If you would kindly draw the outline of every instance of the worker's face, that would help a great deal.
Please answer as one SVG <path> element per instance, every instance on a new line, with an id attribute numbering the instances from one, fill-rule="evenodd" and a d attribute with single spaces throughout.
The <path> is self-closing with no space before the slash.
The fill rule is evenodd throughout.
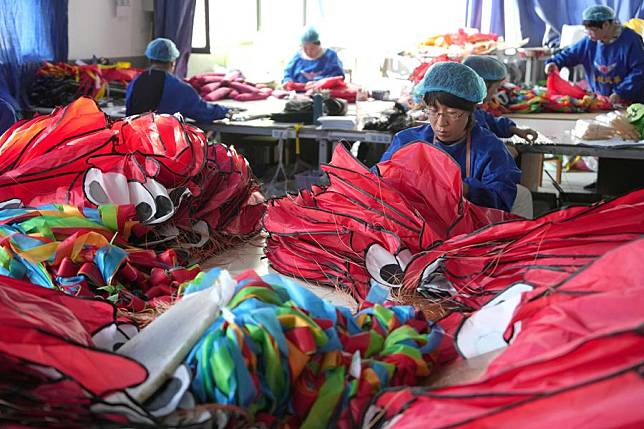
<path id="1" fill-rule="evenodd" d="M 601 28 L 585 26 L 585 31 L 589 38 L 593 41 L 608 41 L 613 37 L 613 33 L 612 28 L 609 22 L 604 22 Z"/>
<path id="2" fill-rule="evenodd" d="M 501 82 L 495 82 L 488 84 L 487 91 L 487 95 L 485 100 L 483 101 L 487 102 L 491 101 L 498 91 L 499 88 L 501 84 Z"/>
<path id="3" fill-rule="evenodd" d="M 304 52 L 308 57 L 312 58 L 316 58 L 321 50 L 322 49 L 320 45 L 313 43 L 305 43 L 301 46 Z"/>
<path id="4" fill-rule="evenodd" d="M 468 120 L 470 116 L 470 112 L 445 106 L 437 102 L 435 106 L 428 106 L 426 110 L 428 114 L 430 123 L 435 134 L 438 139 L 443 142 L 451 142 L 459 140 L 464 137 L 467 129 Z"/>

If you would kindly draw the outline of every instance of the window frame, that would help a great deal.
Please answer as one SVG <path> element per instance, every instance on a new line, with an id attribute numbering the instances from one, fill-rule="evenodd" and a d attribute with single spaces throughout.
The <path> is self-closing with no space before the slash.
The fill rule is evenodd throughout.
<path id="1" fill-rule="evenodd" d="M 191 46 L 191 53 L 202 54 L 211 54 L 210 37 L 209 12 L 209 0 L 204 0 L 205 17 L 205 21 L 206 43 L 205 47 L 200 47 L 196 48 Z M 194 24 L 193 26 L 193 32 L 194 30 Z"/>

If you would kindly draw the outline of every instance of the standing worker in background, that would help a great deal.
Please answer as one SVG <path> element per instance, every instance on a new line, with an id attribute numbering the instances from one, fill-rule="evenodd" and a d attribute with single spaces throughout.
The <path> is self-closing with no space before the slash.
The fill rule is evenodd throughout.
<path id="1" fill-rule="evenodd" d="M 286 67 L 282 83 L 285 89 L 290 90 L 293 83 L 305 83 L 318 80 L 329 77 L 344 76 L 343 66 L 336 52 L 331 49 L 321 47 L 319 35 L 315 29 L 309 28 L 303 34 L 301 38 L 301 50 L 296 53 Z"/>
<path id="2" fill-rule="evenodd" d="M 225 107 L 212 103 L 208 103 L 201 98 L 192 86 L 174 76 L 175 61 L 180 54 L 174 42 L 165 38 L 157 38 L 148 44 L 145 55 L 151 62 L 151 66 L 129 84 L 126 95 L 126 116 L 150 112 L 173 114 L 178 112 L 199 122 L 209 122 L 226 117 L 229 110 Z"/>
<path id="3" fill-rule="evenodd" d="M 547 74 L 555 72 L 564 67 L 573 67 L 579 64 L 583 65 L 589 86 L 595 93 L 608 96 L 611 103 L 616 104 L 640 103 L 644 101 L 644 43 L 641 36 L 629 28 L 623 27 L 615 18 L 615 13 L 611 8 L 604 6 L 592 6 L 583 11 L 583 21 L 588 37 L 565 49 L 561 52 L 546 61 L 545 70 Z"/>
<path id="4" fill-rule="evenodd" d="M 490 101 L 496 94 L 500 85 L 506 78 L 507 71 L 505 65 L 495 58 L 488 56 L 468 56 L 462 63 L 473 69 L 485 82 L 487 90 L 487 94 L 484 102 Z M 474 116 L 479 125 L 488 129 L 499 138 L 509 138 L 516 135 L 526 140 L 535 141 L 538 135 L 536 131 L 529 128 L 518 128 L 515 122 L 505 116 L 495 117 L 481 108 L 477 108 L 474 112 Z"/>
<path id="5" fill-rule="evenodd" d="M 460 167 L 464 193 L 467 199 L 478 205 L 509 211 L 528 217 L 532 216 L 532 200 L 526 201 L 530 211 L 520 213 L 513 209 L 517 195 L 517 186 L 521 173 L 504 144 L 486 128 L 482 127 L 474 118 L 475 106 L 485 99 L 487 92 L 484 81 L 470 68 L 462 64 L 453 62 L 441 62 L 433 65 L 428 69 L 422 81 L 418 83 L 414 89 L 414 97 L 426 104 L 430 124 L 404 130 L 396 134 L 380 162 L 390 159 L 393 153 L 405 145 L 419 140 L 435 145 L 453 157 Z M 526 195 L 520 194 L 527 199 L 530 195 L 529 191 Z"/>

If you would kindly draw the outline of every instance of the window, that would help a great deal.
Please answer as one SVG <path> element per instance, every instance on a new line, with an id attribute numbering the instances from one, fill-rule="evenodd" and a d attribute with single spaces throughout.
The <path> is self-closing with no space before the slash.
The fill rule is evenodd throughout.
<path id="1" fill-rule="evenodd" d="M 196 0 L 195 12 L 193 25 L 192 46 L 192 53 L 210 53 L 210 39 L 209 35 L 210 31 L 209 8 L 209 0 Z"/>

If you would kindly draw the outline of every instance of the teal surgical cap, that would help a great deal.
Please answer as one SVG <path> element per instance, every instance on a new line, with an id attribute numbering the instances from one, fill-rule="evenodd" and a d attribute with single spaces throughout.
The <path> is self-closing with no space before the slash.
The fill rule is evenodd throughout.
<path id="1" fill-rule="evenodd" d="M 164 38 L 157 38 L 149 43 L 145 52 L 145 56 L 151 60 L 163 62 L 171 62 L 177 59 L 180 55 L 180 54 L 175 44 L 172 40 Z"/>
<path id="2" fill-rule="evenodd" d="M 610 7 L 599 5 L 589 7 L 583 11 L 583 21 L 606 21 L 615 19 L 615 12 Z"/>
<path id="3" fill-rule="evenodd" d="M 454 62 L 440 62 L 432 65 L 427 71 L 423 79 L 414 88 L 413 95 L 416 102 L 420 102 L 426 93 L 431 92 L 445 92 L 474 103 L 481 103 L 487 95 L 487 90 L 484 80 L 471 68 L 463 64 Z"/>
<path id="4" fill-rule="evenodd" d="M 301 44 L 318 42 L 320 41 L 319 34 L 314 28 L 307 28 L 301 37 Z"/>
<path id="5" fill-rule="evenodd" d="M 463 62 L 463 64 L 471 68 L 482 78 L 486 81 L 500 81 L 505 79 L 507 71 L 505 65 L 495 58 L 490 56 L 468 56 Z"/>

